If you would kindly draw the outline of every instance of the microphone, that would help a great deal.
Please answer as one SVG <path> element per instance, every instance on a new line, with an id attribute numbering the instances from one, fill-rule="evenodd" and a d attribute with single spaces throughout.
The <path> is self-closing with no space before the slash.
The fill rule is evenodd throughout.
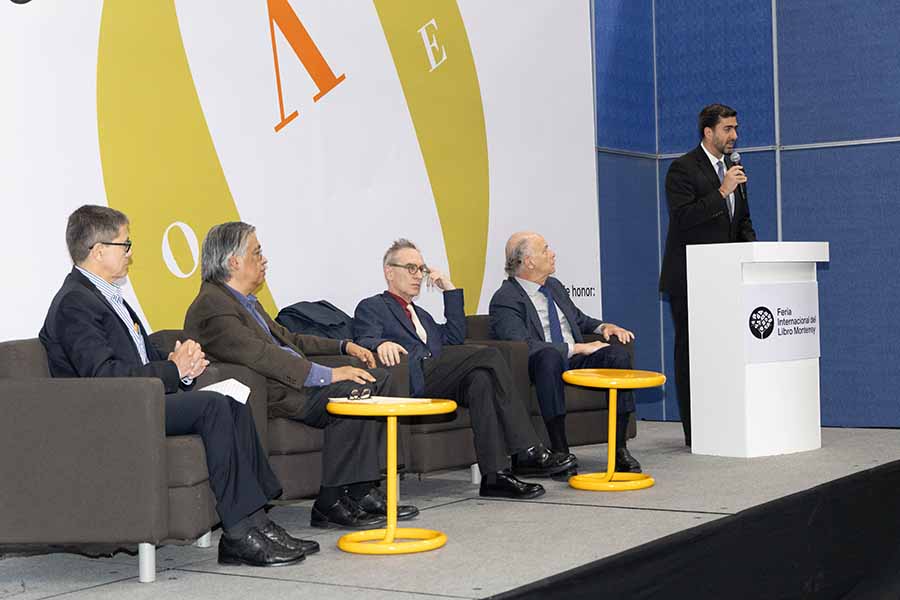
<path id="1" fill-rule="evenodd" d="M 735 151 L 729 157 L 733 165 L 741 165 L 741 156 L 739 152 Z M 739 186 L 741 194 L 745 202 L 747 201 L 746 183 L 740 183 Z"/>

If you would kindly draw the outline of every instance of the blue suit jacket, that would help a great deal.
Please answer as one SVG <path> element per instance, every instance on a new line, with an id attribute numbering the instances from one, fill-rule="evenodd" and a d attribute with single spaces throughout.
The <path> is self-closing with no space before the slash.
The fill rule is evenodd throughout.
<path id="1" fill-rule="evenodd" d="M 54 377 L 154 377 L 163 380 L 166 393 L 177 392 L 181 384 L 176 363 L 165 359 L 152 344 L 138 318 L 129 305 L 125 304 L 131 317 L 139 326 L 150 363 L 143 365 L 137 349 L 125 324 L 96 287 L 74 267 L 53 300 L 38 338 L 47 351 L 49 370 Z"/>
<path id="2" fill-rule="evenodd" d="M 553 344 L 545 339 L 542 324 L 530 297 L 516 279 L 511 277 L 504 281 L 492 297 L 489 309 L 491 334 L 494 339 L 527 342 L 530 355 L 546 347 L 552 347 L 561 353 L 565 360 L 568 356 L 568 347 L 565 343 Z M 583 334 L 593 332 L 602 322 L 585 314 L 573 303 L 561 282 L 555 278 L 549 277 L 545 284 L 551 291 L 554 301 L 568 321 L 576 343 L 584 342 Z"/>
<path id="3" fill-rule="evenodd" d="M 443 346 L 463 344 L 466 334 L 463 289 L 457 289 L 443 292 L 444 308 L 446 324 L 438 324 L 427 311 L 413 304 L 414 309 L 427 334 L 427 345 L 419 338 L 409 317 L 397 301 L 386 292 L 362 300 L 356 308 L 354 318 L 354 339 L 356 343 L 374 352 L 385 340 L 400 344 L 409 353 L 410 391 L 413 396 L 420 396 L 424 394 L 425 385 L 422 364 L 423 360 L 440 356 Z"/>

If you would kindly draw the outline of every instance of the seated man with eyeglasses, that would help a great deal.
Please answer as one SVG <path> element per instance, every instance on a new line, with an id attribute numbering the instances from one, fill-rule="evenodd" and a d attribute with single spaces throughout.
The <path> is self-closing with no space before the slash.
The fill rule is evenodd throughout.
<path id="1" fill-rule="evenodd" d="M 478 463 L 482 474 L 480 496 L 526 499 L 537 497 L 545 493 L 542 485 L 520 481 L 515 475 L 549 476 L 574 468 L 576 459 L 571 455 L 551 452 L 540 443 L 524 404 L 515 398 L 513 381 L 508 366 L 497 349 L 484 346 L 463 345 L 466 333 L 463 290 L 455 288 L 448 275 L 428 268 L 416 246 L 407 239 L 398 239 L 383 256 L 383 269 L 388 288 L 385 292 L 361 301 L 355 310 L 354 337 L 361 346 L 376 352 L 381 362 L 389 366 L 398 363 L 401 354 L 409 354 L 410 387 L 412 395 L 452 399 L 469 408 Z M 442 290 L 446 324 L 438 325 L 427 311 L 411 303 L 419 295 L 423 281 Z"/>
<path id="2" fill-rule="evenodd" d="M 349 397 L 353 395 L 387 395 L 391 375 L 383 369 L 375 369 L 373 353 L 348 340 L 337 340 L 293 333 L 271 319 L 253 294 L 264 284 L 267 265 L 254 226 L 241 222 L 229 222 L 212 227 L 204 240 L 201 253 L 202 286 L 185 317 L 185 331 L 202 343 L 210 355 L 221 361 L 244 365 L 267 378 L 269 416 L 293 419 L 324 430 L 321 488 L 312 510 L 311 526 L 368 529 L 386 524 L 386 496 L 379 486 L 379 452 L 385 424 L 381 419 L 347 418 L 329 414 L 325 409 L 330 397 Z M 311 360 L 315 355 L 345 354 L 360 359 L 369 369 L 347 366 L 329 368 Z M 398 506 L 398 520 L 412 519 L 420 512 L 413 506 Z"/>
<path id="3" fill-rule="evenodd" d="M 127 216 L 109 207 L 84 205 L 69 215 L 66 231 L 66 243 L 74 265 L 51 304 L 39 337 L 47 353 L 49 372 L 55 377 L 150 377 L 162 380 L 165 391 L 165 435 L 200 434 L 205 450 L 209 479 L 223 528 L 218 557 L 220 563 L 259 566 L 277 566 L 297 563 L 320 548 L 316 542 L 294 539 L 265 515 L 266 503 L 282 494 L 281 484 L 272 471 L 257 436 L 256 427 L 249 407 L 221 394 L 209 391 L 188 391 L 209 363 L 199 345 L 189 339 L 168 353 L 153 346 L 136 314 L 124 299 L 119 285 L 128 274 L 132 247 Z"/>

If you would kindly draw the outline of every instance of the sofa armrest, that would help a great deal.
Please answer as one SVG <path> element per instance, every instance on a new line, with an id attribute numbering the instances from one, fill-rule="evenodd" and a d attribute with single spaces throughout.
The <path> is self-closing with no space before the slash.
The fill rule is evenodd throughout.
<path id="1" fill-rule="evenodd" d="M 159 378 L 96 378 L 90 379 L 0 379 L 0 482 L 0 544 L 44 544 L 112 542 L 123 543 L 146 542 L 155 543 L 167 537 L 168 517 L 167 462 L 165 441 L 164 390 Z"/>

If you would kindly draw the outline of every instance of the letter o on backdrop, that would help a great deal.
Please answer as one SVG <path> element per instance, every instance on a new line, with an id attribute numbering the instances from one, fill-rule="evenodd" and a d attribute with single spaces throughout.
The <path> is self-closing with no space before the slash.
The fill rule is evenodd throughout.
<path id="1" fill-rule="evenodd" d="M 162 237 L 162 256 L 167 267 L 172 274 L 179 278 L 185 279 L 191 276 L 196 270 L 199 264 L 199 246 L 197 238 L 191 227 L 181 221 L 176 221 L 167 227 Z M 178 229 L 183 234 L 191 252 L 192 262 L 192 266 L 190 271 L 186 273 L 180 268 L 172 252 L 169 239 L 169 234 L 174 229 Z"/>

